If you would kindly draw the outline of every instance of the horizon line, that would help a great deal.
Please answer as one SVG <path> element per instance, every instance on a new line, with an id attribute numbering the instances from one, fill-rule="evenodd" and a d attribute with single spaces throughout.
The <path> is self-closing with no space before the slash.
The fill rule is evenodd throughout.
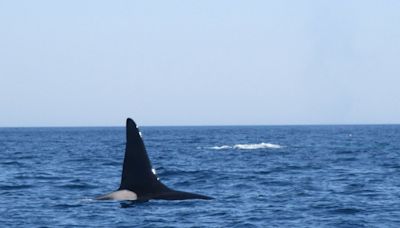
<path id="1" fill-rule="evenodd" d="M 245 127 L 268 126 L 272 126 L 270 127 L 279 126 L 371 126 L 394 125 L 400 125 L 400 123 L 304 123 L 306 124 L 300 123 L 302 124 L 202 124 L 204 125 L 198 124 L 192 124 L 184 125 L 186 124 L 178 125 L 168 125 L 170 124 L 162 125 L 142 125 L 138 124 L 138 127 Z M 47 126 L 0 126 L 0 129 L 11 128 L 112 128 L 125 127 L 125 125 L 68 125 L 51 125 Z"/>

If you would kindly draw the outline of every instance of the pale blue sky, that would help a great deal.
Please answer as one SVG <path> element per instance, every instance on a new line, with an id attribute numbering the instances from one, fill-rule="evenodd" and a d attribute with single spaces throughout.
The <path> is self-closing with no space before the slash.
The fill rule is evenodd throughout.
<path id="1" fill-rule="evenodd" d="M 300 124 L 343 124 L 400 123 L 400 0 L 371 1 L 363 0 L 265 1 L 202 0 L 158 1 L 126 1 L 74 0 L 62 1 L 0 0 L 0 126 L 102 126 L 123 125 L 126 117 L 132 117 L 141 125 Z"/>

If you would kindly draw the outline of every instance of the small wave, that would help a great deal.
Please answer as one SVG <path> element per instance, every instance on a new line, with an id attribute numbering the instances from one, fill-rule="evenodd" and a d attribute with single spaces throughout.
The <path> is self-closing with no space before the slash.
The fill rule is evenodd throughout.
<path id="1" fill-rule="evenodd" d="M 230 149 L 234 147 L 228 145 L 224 145 L 222 146 L 218 146 L 210 147 L 210 149 L 220 150 L 225 149 Z"/>
<path id="2" fill-rule="evenodd" d="M 35 186 L 31 185 L 27 185 L 21 184 L 23 185 L 0 185 L 0 190 L 16 190 L 25 189 L 32 188 Z"/>
<path id="3" fill-rule="evenodd" d="M 363 210 L 358 208 L 339 208 L 334 210 L 333 210 L 330 212 L 337 214 L 356 214 L 362 212 L 363 212 Z"/>
<path id="4" fill-rule="evenodd" d="M 63 209 L 72 208 L 84 206 L 82 204 L 72 203 L 60 203 L 62 204 L 58 204 L 54 205 L 54 207 Z"/>
<path id="5" fill-rule="evenodd" d="M 67 184 L 59 185 L 56 187 L 67 189 L 87 189 L 94 188 L 95 186 L 83 183 L 69 183 Z"/>
<path id="6" fill-rule="evenodd" d="M 263 143 L 255 144 L 236 144 L 232 146 L 228 145 L 216 146 L 210 147 L 208 148 L 216 150 L 233 149 L 247 150 L 264 149 L 277 149 L 282 148 L 282 146 L 277 144 L 267 143 L 261 142 Z"/>
<path id="7" fill-rule="evenodd" d="M 281 146 L 277 144 L 267 143 L 262 143 L 258 144 L 237 144 L 232 148 L 239 149 L 264 149 L 268 148 L 273 149 L 277 149 L 281 148 Z"/>

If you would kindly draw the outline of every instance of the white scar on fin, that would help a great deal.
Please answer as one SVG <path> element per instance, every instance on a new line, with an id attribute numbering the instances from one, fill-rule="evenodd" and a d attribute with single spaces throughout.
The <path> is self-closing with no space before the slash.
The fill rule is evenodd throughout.
<path id="1" fill-rule="evenodd" d="M 137 194 L 131 191 L 127 190 L 120 190 L 101 196 L 100 196 L 95 199 L 100 200 L 137 200 Z"/>

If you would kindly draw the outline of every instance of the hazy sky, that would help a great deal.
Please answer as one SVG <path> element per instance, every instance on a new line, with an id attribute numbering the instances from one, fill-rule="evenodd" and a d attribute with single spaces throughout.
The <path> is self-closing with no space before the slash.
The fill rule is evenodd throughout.
<path id="1" fill-rule="evenodd" d="M 0 126 L 96 126 L 123 125 L 127 116 L 132 117 L 141 125 L 297 124 L 400 123 L 400 0 L 369 0 L 257 1 L 210 0 L 110 1 L 90 0 L 41 1 L 0 0 Z"/>

